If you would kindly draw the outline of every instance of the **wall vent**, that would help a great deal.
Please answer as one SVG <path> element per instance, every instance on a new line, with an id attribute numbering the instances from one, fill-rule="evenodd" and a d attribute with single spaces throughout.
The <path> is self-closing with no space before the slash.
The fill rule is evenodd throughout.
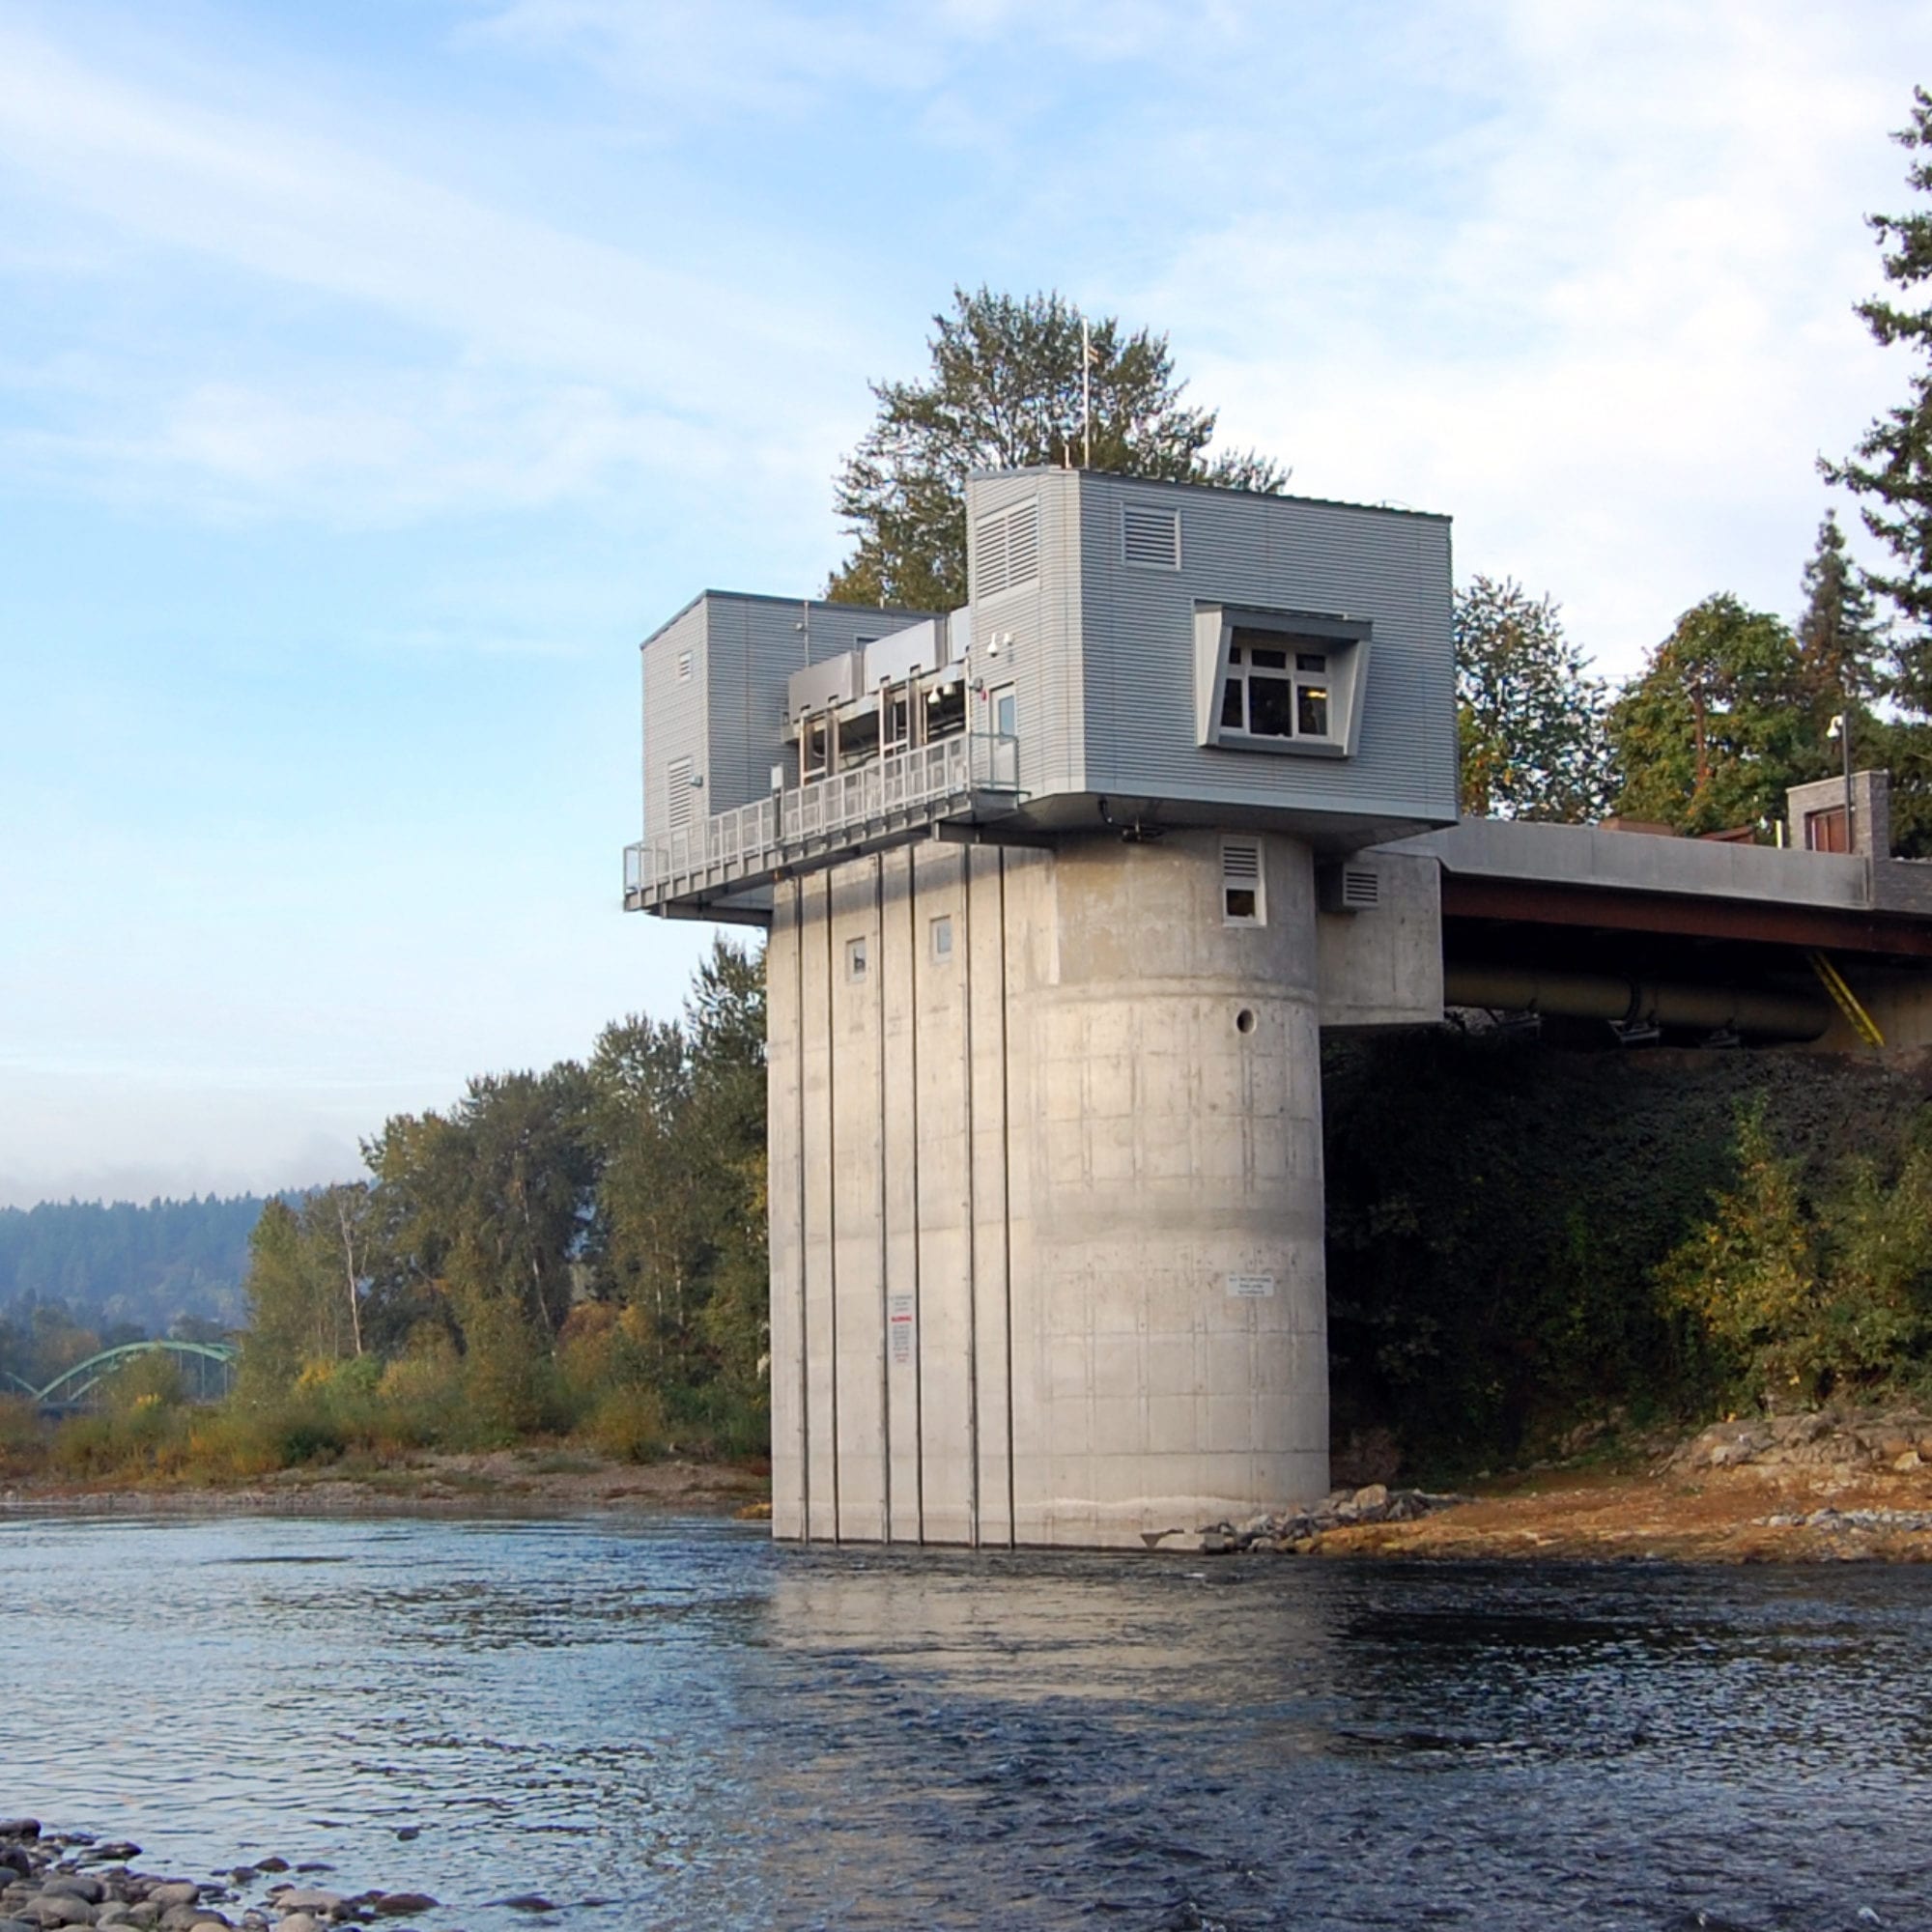
<path id="1" fill-rule="evenodd" d="M 1346 864 L 1322 868 L 1318 877 L 1318 903 L 1321 910 L 1326 912 L 1354 913 L 1377 909 L 1379 903 L 1379 873 L 1372 867 Z"/>
<path id="2" fill-rule="evenodd" d="M 1253 839 L 1225 839 L 1222 844 L 1222 907 L 1225 924 L 1257 925 L 1264 923 L 1264 887 L 1260 842 Z"/>
<path id="3" fill-rule="evenodd" d="M 696 794 L 693 783 L 693 759 L 687 756 L 671 760 L 667 769 L 668 804 L 668 827 L 672 834 L 689 832 L 694 819 Z"/>
<path id="4" fill-rule="evenodd" d="M 989 598 L 1036 581 L 1039 574 L 1040 543 L 1037 499 L 1032 499 L 980 519 L 976 529 L 975 596 L 980 599 Z"/>
<path id="5" fill-rule="evenodd" d="M 1126 503 L 1122 507 L 1122 557 L 1127 564 L 1175 570 L 1180 568 L 1180 534 L 1179 511 L 1153 505 Z"/>

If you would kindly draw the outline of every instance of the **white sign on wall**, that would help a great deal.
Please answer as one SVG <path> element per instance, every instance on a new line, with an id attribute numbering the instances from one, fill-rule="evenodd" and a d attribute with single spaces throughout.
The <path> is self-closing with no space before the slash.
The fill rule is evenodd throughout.
<path id="1" fill-rule="evenodd" d="M 912 1359 L 914 1334 L 913 1296 L 909 1293 L 894 1293 L 889 1300 L 890 1361 L 895 1366 L 908 1365 Z"/>
<path id="2" fill-rule="evenodd" d="M 1252 1299 L 1272 1298 L 1276 1292 L 1276 1278 L 1270 1274 L 1231 1274 L 1225 1277 L 1227 1295 L 1231 1298 Z"/>

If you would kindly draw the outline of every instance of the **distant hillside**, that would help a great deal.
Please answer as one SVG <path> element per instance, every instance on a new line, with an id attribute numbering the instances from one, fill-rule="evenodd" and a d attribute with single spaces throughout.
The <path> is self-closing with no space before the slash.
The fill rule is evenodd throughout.
<path id="1" fill-rule="evenodd" d="M 131 1327 L 161 1336 L 183 1316 L 235 1325 L 242 1320 L 242 1281 L 245 1272 L 248 1237 L 265 1205 L 263 1197 L 102 1204 L 74 1202 L 0 1209 L 0 1318 L 38 1305 L 60 1304 L 97 1327 Z"/>

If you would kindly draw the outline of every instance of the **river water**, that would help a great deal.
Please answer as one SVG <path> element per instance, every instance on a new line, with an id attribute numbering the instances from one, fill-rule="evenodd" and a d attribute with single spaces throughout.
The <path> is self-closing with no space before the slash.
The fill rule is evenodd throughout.
<path id="1" fill-rule="evenodd" d="M 200 1873 L 270 1854 L 333 1865 L 329 1886 L 427 1889 L 446 1903 L 410 1922 L 427 1927 L 1932 1927 L 1932 1569 L 1440 1566 L 1160 1557 L 899 1555 L 775 1549 L 759 1530 L 718 1522 L 243 1517 L 175 1520 L 0 1519 L 0 1806 L 139 1839 L 146 1865 Z M 532 1891 L 558 1905 L 548 1918 L 492 1902 Z"/>

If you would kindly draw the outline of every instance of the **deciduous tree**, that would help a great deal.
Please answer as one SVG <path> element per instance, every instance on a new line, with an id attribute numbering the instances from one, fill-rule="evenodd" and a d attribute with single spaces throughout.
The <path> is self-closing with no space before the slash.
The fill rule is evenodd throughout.
<path id="1" fill-rule="evenodd" d="M 1807 691 L 1796 638 L 1775 614 L 1748 610 L 1734 596 L 1721 592 L 1687 611 L 1644 669 L 1621 694 L 1608 714 L 1608 736 L 1623 781 L 1617 801 L 1619 812 L 1694 834 L 1768 823 L 1783 815 L 1786 787 L 1833 770 L 1833 755 L 1816 704 Z"/>

